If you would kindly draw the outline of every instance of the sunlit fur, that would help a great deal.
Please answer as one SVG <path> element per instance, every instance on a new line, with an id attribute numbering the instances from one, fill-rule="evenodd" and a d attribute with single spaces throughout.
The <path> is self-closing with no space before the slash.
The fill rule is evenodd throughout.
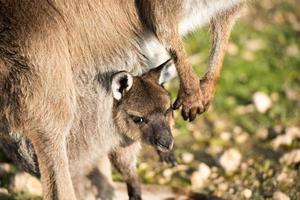
<path id="1" fill-rule="evenodd" d="M 185 53 L 179 34 L 172 34 L 187 17 L 182 13 L 192 13 L 191 9 L 196 10 L 200 13 L 206 13 L 203 7 L 194 7 L 185 9 L 189 0 L 162 1 L 158 0 L 84 0 L 56 0 L 0 0 L 0 142 L 8 155 L 26 169 L 33 173 L 40 172 L 45 200 L 76 200 L 73 185 L 81 184 L 80 177 L 85 176 L 123 139 L 113 120 L 113 99 L 110 88 L 110 78 L 113 73 L 123 70 L 127 71 L 134 75 L 140 75 L 162 62 L 148 60 L 156 58 L 154 53 L 150 54 L 145 49 L 148 39 L 157 36 L 155 46 L 158 51 L 169 50 L 177 50 L 177 69 L 181 82 L 186 86 L 198 86 L 198 78 L 192 75 L 190 66 L 186 64 Z M 226 8 L 219 5 L 209 20 L 211 26 L 213 38 L 212 52 L 209 61 L 209 69 L 205 81 L 202 85 L 206 102 L 210 102 L 214 93 L 216 81 L 219 77 L 227 43 L 236 14 L 239 9 L 238 6 Z M 148 27 L 150 18 L 142 15 L 144 8 L 148 13 L 156 15 L 159 20 L 152 21 L 157 28 Z M 164 3 L 162 7 L 152 10 L 147 5 L 140 7 L 136 5 L 140 2 Z M 217 5 L 216 1 L 200 1 L 208 3 L 212 2 Z M 223 0 L 219 0 L 220 5 L 225 5 Z"/>

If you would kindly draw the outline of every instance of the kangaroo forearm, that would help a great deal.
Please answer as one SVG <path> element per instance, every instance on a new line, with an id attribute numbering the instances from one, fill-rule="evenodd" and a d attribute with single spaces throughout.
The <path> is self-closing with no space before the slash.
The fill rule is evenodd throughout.
<path id="1" fill-rule="evenodd" d="M 184 88 L 186 86 L 191 86 L 192 83 L 196 81 L 197 77 L 194 71 L 193 70 L 192 66 L 188 61 L 188 57 L 186 52 L 184 48 L 184 45 L 180 37 L 177 33 L 174 33 L 174 34 L 170 43 L 170 51 L 173 55 L 174 60 L 177 72 L 180 82 Z"/>
<path id="2" fill-rule="evenodd" d="M 220 76 L 226 51 L 228 44 L 230 36 L 231 31 L 236 19 L 236 17 L 241 9 L 242 5 L 243 4 L 239 4 L 231 9 L 218 15 L 214 18 L 211 21 L 212 44 L 212 48 L 209 61 L 208 66 L 207 72 L 205 76 L 206 79 L 215 83 L 217 82 Z"/>

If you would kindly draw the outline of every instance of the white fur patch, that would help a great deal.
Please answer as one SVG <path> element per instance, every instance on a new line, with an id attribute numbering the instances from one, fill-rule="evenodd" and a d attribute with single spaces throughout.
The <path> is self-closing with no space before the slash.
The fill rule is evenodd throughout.
<path id="1" fill-rule="evenodd" d="M 245 1 L 243 0 L 183 0 L 184 2 L 184 14 L 182 19 L 179 25 L 179 31 L 181 35 L 184 35 L 198 27 L 200 27 L 208 23 L 212 17 L 221 12 L 232 7 L 232 6 L 236 5 L 240 2 Z"/>
<path id="2" fill-rule="evenodd" d="M 127 91 L 129 91 L 131 88 L 133 84 L 133 79 L 132 75 L 126 72 L 120 72 L 116 74 L 115 74 L 112 79 L 112 85 L 111 85 L 113 96 L 116 100 L 120 100 L 122 97 L 122 91 L 120 91 L 124 86 L 122 85 L 121 81 L 125 79 L 127 81 L 126 84 L 126 88 L 123 88 L 124 89 Z"/>
<path id="3" fill-rule="evenodd" d="M 166 49 L 158 40 L 153 33 L 146 33 L 144 37 L 144 40 L 142 46 L 143 52 L 145 56 L 147 59 L 147 65 L 148 65 L 150 69 L 154 68 L 160 65 L 166 61 L 171 57 Z"/>
<path id="4" fill-rule="evenodd" d="M 166 64 L 162 70 L 159 78 L 159 84 L 162 84 L 170 80 L 176 76 L 177 74 L 176 68 L 174 63 L 173 62 L 169 62 L 171 63 Z"/>

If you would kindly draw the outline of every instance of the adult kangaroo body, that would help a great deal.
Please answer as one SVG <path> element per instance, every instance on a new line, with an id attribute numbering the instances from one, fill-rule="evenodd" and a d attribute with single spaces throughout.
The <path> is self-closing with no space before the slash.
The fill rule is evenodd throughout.
<path id="1" fill-rule="evenodd" d="M 135 74 L 140 74 L 161 63 L 167 59 L 167 54 L 154 35 L 144 24 L 140 14 L 139 8 L 134 0 L 101 0 L 72 1 L 68 0 L 55 1 L 49 0 L 0 0 L 0 134 L 2 146 L 9 155 L 26 169 L 34 173 L 40 173 L 43 185 L 44 199 L 76 200 L 72 182 L 76 177 L 89 173 L 99 160 L 120 142 L 121 137 L 112 121 L 112 110 L 113 100 L 109 92 L 110 76 L 115 71 L 125 70 Z M 225 48 L 229 35 L 232 17 L 227 17 L 236 14 L 229 9 L 239 1 L 231 1 L 228 5 L 222 1 L 206 1 L 186 0 L 181 7 L 183 14 L 179 25 L 181 33 L 186 32 L 194 27 L 187 26 L 189 18 L 201 17 L 193 9 L 203 10 L 206 14 L 195 23 L 195 27 L 210 21 L 213 25 L 214 41 L 210 65 L 219 71 L 224 55 Z M 38 169 L 36 165 L 36 157 L 38 161 Z"/>

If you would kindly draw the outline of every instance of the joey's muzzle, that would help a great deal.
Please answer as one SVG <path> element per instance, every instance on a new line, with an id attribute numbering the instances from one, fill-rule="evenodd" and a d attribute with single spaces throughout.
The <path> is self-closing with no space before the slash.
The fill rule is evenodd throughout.
<path id="1" fill-rule="evenodd" d="M 162 152 L 167 152 L 172 150 L 174 143 L 174 139 L 171 132 L 169 128 L 162 130 L 159 131 L 158 129 L 155 133 L 155 137 L 154 144 L 157 150 L 161 151 Z"/>

